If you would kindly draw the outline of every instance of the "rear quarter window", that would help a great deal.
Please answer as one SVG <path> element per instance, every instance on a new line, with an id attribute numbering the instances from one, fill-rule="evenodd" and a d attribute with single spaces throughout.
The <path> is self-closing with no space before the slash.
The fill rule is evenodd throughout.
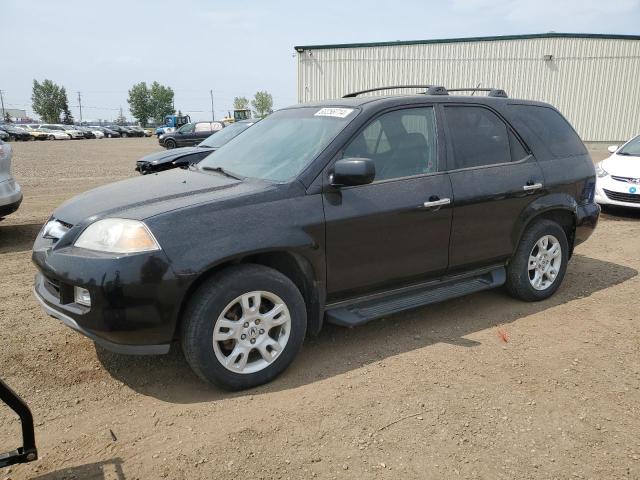
<path id="1" fill-rule="evenodd" d="M 512 105 L 511 108 L 514 124 L 519 131 L 523 128 L 529 131 L 535 137 L 536 143 L 540 143 L 551 153 L 553 157 L 558 158 L 587 154 L 585 146 L 571 125 L 556 110 L 547 107 L 530 105 Z"/>

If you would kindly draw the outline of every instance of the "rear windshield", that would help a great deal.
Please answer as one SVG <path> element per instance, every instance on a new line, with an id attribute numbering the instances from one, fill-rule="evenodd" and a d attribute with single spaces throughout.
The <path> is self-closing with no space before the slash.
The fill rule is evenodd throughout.
<path id="1" fill-rule="evenodd" d="M 514 114 L 514 123 L 519 127 L 523 125 L 536 136 L 538 141 L 542 143 L 556 158 L 580 155 L 587 153 L 585 146 L 572 127 L 558 112 L 551 108 L 531 105 L 512 105 L 512 110 Z"/>

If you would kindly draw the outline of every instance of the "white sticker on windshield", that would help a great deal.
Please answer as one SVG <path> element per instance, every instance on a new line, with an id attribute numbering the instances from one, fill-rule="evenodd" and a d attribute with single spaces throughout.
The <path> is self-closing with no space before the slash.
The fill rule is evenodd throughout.
<path id="1" fill-rule="evenodd" d="M 321 108 L 314 116 L 325 116 L 341 118 L 346 118 L 349 114 L 353 112 L 353 109 L 345 108 Z"/>

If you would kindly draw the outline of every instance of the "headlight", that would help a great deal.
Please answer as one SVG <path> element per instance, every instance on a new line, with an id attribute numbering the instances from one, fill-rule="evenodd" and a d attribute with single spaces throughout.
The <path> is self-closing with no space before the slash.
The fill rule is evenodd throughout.
<path id="1" fill-rule="evenodd" d="M 159 139 L 164 139 L 166 136 L 166 134 L 161 134 L 159 137 Z"/>
<path id="2" fill-rule="evenodd" d="M 74 245 L 85 249 L 113 253 L 136 253 L 160 250 L 160 246 L 149 229 L 144 223 L 134 220 L 113 218 L 109 219 L 100 220 L 87 227 L 76 241 Z"/>
<path id="3" fill-rule="evenodd" d="M 605 177 L 609 175 L 607 171 L 604 170 L 602 166 L 602 162 L 597 163 L 595 169 L 598 177 L 601 178 Z"/>

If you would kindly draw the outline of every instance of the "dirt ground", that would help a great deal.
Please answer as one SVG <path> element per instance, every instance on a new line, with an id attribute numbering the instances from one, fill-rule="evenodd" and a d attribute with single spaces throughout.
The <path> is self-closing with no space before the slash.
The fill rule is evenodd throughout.
<path id="1" fill-rule="evenodd" d="M 640 478 L 640 347 L 638 295 L 640 288 L 640 214 L 622 211 L 605 213 L 592 239 L 577 248 L 560 291 L 550 300 L 533 304 L 515 301 L 498 289 L 391 317 L 351 331 L 328 326 L 319 337 L 308 341 L 291 368 L 270 385 L 232 395 L 201 384 L 176 351 L 165 357 L 127 357 L 108 353 L 43 313 L 30 293 L 35 269 L 29 260 L 32 241 L 55 206 L 78 193 L 134 174 L 134 161 L 145 153 L 159 149 L 154 138 L 14 143 L 14 174 L 23 187 L 26 196 L 20 211 L 0 223 L 0 376 L 27 400 L 34 412 L 40 460 L 0 471 L 0 479 L 123 479 L 350 478 L 403 479 L 472 478 L 495 479 Z M 0 452 L 17 446 L 19 423 L 5 407 L 0 407 Z M 603 159 L 607 152 L 601 145 L 594 147 L 594 158 Z M 496 332 L 505 330 L 510 338 L 505 344 Z"/>

